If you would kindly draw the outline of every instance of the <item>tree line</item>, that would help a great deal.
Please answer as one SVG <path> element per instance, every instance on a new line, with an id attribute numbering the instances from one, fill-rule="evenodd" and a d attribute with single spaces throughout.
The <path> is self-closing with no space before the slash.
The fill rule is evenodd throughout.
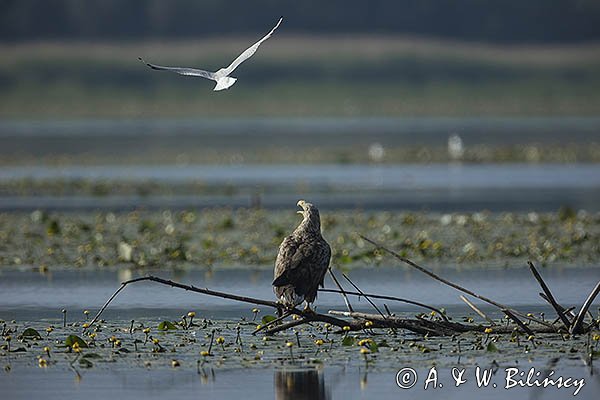
<path id="1" fill-rule="evenodd" d="M 108 40 L 184 38 L 264 32 L 280 15 L 286 16 L 285 29 L 286 33 L 341 34 L 348 33 L 416 35 L 474 41 L 505 42 L 576 42 L 600 39 L 600 2 L 596 0 L 460 0 L 298 0 L 292 1 L 274 0 L 8 0 L 0 0 L 0 40 L 4 42 L 45 39 L 71 40 L 75 39 Z"/>

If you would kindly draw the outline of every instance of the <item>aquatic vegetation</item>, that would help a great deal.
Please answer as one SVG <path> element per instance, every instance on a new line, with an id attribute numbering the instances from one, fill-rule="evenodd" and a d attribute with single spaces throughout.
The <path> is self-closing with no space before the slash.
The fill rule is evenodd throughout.
<path id="1" fill-rule="evenodd" d="M 287 212 L 243 209 L 208 209 L 200 211 L 107 213 L 74 213 L 62 214 L 37 211 L 30 214 L 18 213 L 0 214 L 0 237 L 4 238 L 0 251 L 0 266 L 30 266 L 46 273 L 53 268 L 128 266 L 136 268 L 211 268 L 248 266 L 254 268 L 272 268 L 277 248 L 286 230 L 281 227 L 292 227 L 298 220 Z M 323 219 L 323 233 L 332 245 L 332 263 L 340 269 L 380 265 L 386 261 L 378 250 L 374 250 L 353 232 L 360 232 L 393 248 L 403 256 L 436 264 L 447 263 L 468 265 L 520 263 L 530 259 L 542 265 L 577 265 L 597 263 L 600 258 L 600 215 L 563 209 L 555 213 L 462 213 L 446 214 L 335 211 Z"/>
<path id="2" fill-rule="evenodd" d="M 305 325 L 295 332 L 282 332 L 264 341 L 262 337 L 253 336 L 254 324 L 243 319 L 237 320 L 214 320 L 211 327 L 198 326 L 188 330 L 179 330 L 144 343 L 144 337 L 150 333 L 147 328 L 134 330 L 132 334 L 119 337 L 112 332 L 128 331 L 130 320 L 114 320 L 100 323 L 96 339 L 87 341 L 77 335 L 78 327 L 55 328 L 54 334 L 63 344 L 57 344 L 54 338 L 43 337 L 18 343 L 21 351 L 5 348 L 0 351 L 0 363 L 23 368 L 108 368 L 112 370 L 176 368 L 189 369 L 197 367 L 200 375 L 205 367 L 221 370 L 248 368 L 259 368 L 282 365 L 306 366 L 324 363 L 331 366 L 368 365 L 369 369 L 386 371 L 395 369 L 399 363 L 427 366 L 434 361 L 438 366 L 455 365 L 458 357 L 465 366 L 489 363 L 492 359 L 501 365 L 509 365 L 522 357 L 539 362 L 563 355 L 568 362 L 579 363 L 579 358 L 599 357 L 597 349 L 600 336 L 597 332 L 581 336 L 565 342 L 553 334 L 540 334 L 517 341 L 518 335 L 495 335 L 494 331 L 482 333 L 463 333 L 450 338 L 424 337 L 401 331 L 386 333 L 385 339 L 363 331 L 330 341 L 319 337 L 328 331 L 324 324 Z M 14 337 L 22 337 L 26 329 L 42 330 L 47 322 L 17 321 L 10 326 Z M 145 326 L 156 326 L 159 321 L 140 317 L 140 322 Z M 243 349 L 226 345 L 235 342 L 238 335 L 244 342 Z M 213 340 L 221 349 L 213 355 L 209 346 Z M 298 345 L 299 338 L 316 338 L 312 340 L 302 340 L 302 345 Z"/>

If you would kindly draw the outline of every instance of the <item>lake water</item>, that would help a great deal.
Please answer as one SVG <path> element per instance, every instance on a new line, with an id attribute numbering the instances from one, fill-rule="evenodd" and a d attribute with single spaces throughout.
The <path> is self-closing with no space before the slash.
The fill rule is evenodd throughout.
<path id="1" fill-rule="evenodd" d="M 445 146 L 449 135 L 457 132 L 468 145 L 586 144 L 600 141 L 600 118 L 432 118 L 374 119 L 87 120 L 73 121 L 0 121 L 0 161 L 24 155 L 33 163 L 0 167 L 0 183 L 24 178 L 41 181 L 70 180 L 178 183 L 199 183 L 236 188 L 229 194 L 144 195 L 0 196 L 0 212 L 41 209 L 66 211 L 189 208 L 220 206 L 243 207 L 259 203 L 266 208 L 293 207 L 299 197 L 309 198 L 323 209 L 356 208 L 365 209 L 451 211 L 551 211 L 565 205 L 577 209 L 600 211 L 600 167 L 589 164 L 515 164 L 479 165 L 453 164 L 393 165 L 357 164 L 295 165 L 288 164 L 250 165 L 233 162 L 225 165 L 153 165 L 152 156 L 167 148 L 174 154 L 204 146 L 218 151 L 240 148 L 250 152 L 267 145 L 299 151 L 317 144 L 327 149 L 351 145 L 367 147 L 374 143 L 392 146 L 415 145 Z M 318 367 L 297 368 L 287 363 L 273 363 L 267 368 L 215 368 L 206 373 L 196 372 L 197 347 L 191 362 L 180 349 L 182 368 L 170 368 L 170 354 L 150 368 L 125 362 L 97 363 L 93 369 L 76 371 L 64 363 L 38 369 L 34 353 L 21 357 L 11 353 L 0 358 L 0 397 L 10 399 L 124 398 L 317 399 L 394 399 L 398 398 L 499 399 L 509 398 L 558 399 L 573 398 L 573 389 L 503 388 L 504 368 L 515 366 L 526 372 L 531 366 L 544 371 L 555 356 L 561 358 L 555 367 L 558 375 L 585 379 L 586 385 L 576 398 L 595 399 L 600 391 L 599 372 L 584 365 L 578 352 L 520 353 L 512 359 L 501 353 L 465 360 L 447 360 L 443 354 L 410 358 L 410 352 L 371 368 L 343 359 Z M 69 322 L 83 321 L 82 309 L 97 310 L 123 281 L 137 276 L 142 272 L 128 269 L 53 269 L 45 273 L 4 268 L 0 268 L 0 319 L 26 325 L 62 327 L 62 309 L 66 309 Z M 192 293 L 146 282 L 128 286 L 102 316 L 120 326 L 128 326 L 131 319 L 148 321 L 173 320 L 193 309 L 202 317 L 224 322 L 252 317 L 252 306 Z M 402 297 L 443 308 L 458 320 L 467 315 L 481 321 L 459 298 L 459 293 L 411 269 L 391 266 L 351 270 L 348 275 L 365 291 Z M 538 295 L 540 289 L 526 267 L 471 269 L 450 266 L 434 268 L 440 275 L 523 312 L 554 314 Z M 248 296 L 272 299 L 271 271 L 239 268 L 210 271 L 163 270 L 145 271 L 175 281 Z M 542 274 L 561 305 L 579 307 L 600 277 L 599 266 L 541 269 Z M 51 167 L 42 163 L 46 156 L 93 156 L 96 160 L 126 158 L 133 153 L 149 154 L 148 161 L 125 166 L 108 163 L 95 166 L 70 164 Z M 498 387 L 478 388 L 473 379 L 474 364 L 489 367 L 494 359 L 503 359 L 494 380 Z M 398 369 L 413 366 L 420 378 L 417 386 L 403 391 L 395 382 Z M 320 293 L 317 304 L 319 312 L 346 308 L 339 295 Z M 441 388 L 424 390 L 423 383 L 429 366 L 439 363 Z M 468 368 L 469 383 L 456 388 L 449 373 L 454 365 Z M 427 310 L 402 303 L 385 302 L 394 313 L 410 315 Z M 357 310 L 372 310 L 364 300 L 351 300 Z M 475 301 L 489 316 L 500 317 L 498 311 Z M 591 309 L 597 313 L 598 299 Z"/>
<path id="2" fill-rule="evenodd" d="M 232 193 L 225 195 L 202 193 L 191 195 L 158 195 L 46 196 L 0 196 L 0 210 L 14 210 L 29 211 L 35 209 L 64 210 L 80 210 L 101 209 L 124 210 L 139 207 L 150 209 L 171 208 L 192 208 L 218 206 L 247 207 L 259 201 L 262 206 L 272 208 L 288 207 L 302 197 L 309 198 L 323 209 L 342 208 L 427 210 L 434 211 L 478 211 L 484 209 L 495 211 L 553 211 L 563 206 L 591 211 L 600 211 L 600 164 L 579 164 L 573 165 L 537 164 L 459 165 L 432 164 L 426 165 L 390 165 L 384 166 L 362 165 L 248 165 L 226 166 L 203 165 L 183 166 L 129 166 L 3 167 L 0 171 L 0 181 L 19 179 L 48 180 L 83 180 L 101 182 L 115 180 L 127 182 L 199 183 L 218 188 L 232 188 Z"/>
<path id="3" fill-rule="evenodd" d="M 507 368 L 517 368 L 525 373 L 531 368 L 547 374 L 549 361 L 557 375 L 585 380 L 585 385 L 576 398 L 593 399 L 600 389 L 600 380 L 575 355 L 555 361 L 540 355 L 515 361 L 503 360 L 489 386 L 478 387 L 475 380 L 476 365 L 490 369 L 492 360 L 503 355 L 466 360 L 465 364 L 449 359 L 437 361 L 440 387 L 423 389 L 432 364 L 427 359 L 410 361 L 403 356 L 392 363 L 380 361 L 371 368 L 340 360 L 333 365 L 295 367 L 287 363 L 266 368 L 205 368 L 199 373 L 183 353 L 183 349 L 178 351 L 183 366 L 174 370 L 156 359 L 150 369 L 121 362 L 99 363 L 92 369 L 72 369 L 63 363 L 44 369 L 4 357 L 0 361 L 11 365 L 11 370 L 0 373 L 0 386 L 4 395 L 11 399 L 45 398 L 49 400 L 71 398 L 143 397 L 148 399 L 179 398 L 266 399 L 394 399 L 404 397 L 430 399 L 439 398 L 460 399 L 529 397 L 535 399 L 558 399 L 573 398 L 574 389 L 515 387 L 505 390 Z M 0 319 L 39 322 L 61 326 L 61 308 L 67 308 L 69 322 L 82 319 L 82 309 L 97 310 L 118 286 L 120 281 L 138 275 L 131 270 L 81 271 L 64 270 L 45 274 L 5 269 L 0 274 Z M 138 283 L 126 288 L 104 313 L 103 318 L 128 326 L 131 318 L 154 321 L 174 319 L 190 310 L 196 310 L 200 318 L 235 320 L 241 316 L 252 317 L 251 306 L 191 293 L 152 283 Z M 449 314 L 460 320 L 460 316 L 471 315 L 477 322 L 481 320 L 458 299 L 458 293 L 417 272 L 400 267 L 352 270 L 349 275 L 364 291 L 400 296 L 447 308 Z M 527 268 L 476 270 L 448 267 L 435 270 L 442 276 L 522 311 L 552 315 L 552 311 L 537 295 L 539 289 Z M 234 269 L 208 273 L 199 271 L 179 272 L 154 272 L 164 277 L 202 287 L 271 299 L 271 272 Z M 598 278 L 598 268 L 555 268 L 540 271 L 560 302 L 566 306 L 579 306 Z M 411 389 L 401 389 L 396 382 L 396 373 L 402 368 L 414 368 L 419 382 Z M 321 293 L 317 303 L 320 312 L 331 309 L 345 309 L 339 295 Z M 468 382 L 456 388 L 452 376 L 452 367 L 465 368 Z M 387 302 L 392 312 L 413 314 L 422 310 L 400 303 Z M 498 312 L 476 301 L 489 316 L 498 317 Z M 357 309 L 370 310 L 367 302 L 352 300 Z"/>
<path id="4" fill-rule="evenodd" d="M 434 146 L 445 148 L 450 134 L 460 134 L 466 146 L 505 146 L 552 145 L 560 148 L 569 144 L 583 146 L 600 142 L 600 118 L 295 118 L 76 120 L 0 121 L 0 160 L 6 161 L 0 172 L 0 182 L 18 179 L 108 182 L 112 180 L 169 184 L 193 183 L 228 189 L 226 195 L 213 192 L 166 196 L 147 194 L 136 196 L 105 195 L 97 196 L 78 195 L 65 197 L 44 195 L 20 197 L 0 195 L 0 211 L 44 209 L 59 210 L 188 208 L 221 206 L 242 207 L 259 204 L 265 207 L 287 207 L 301 197 L 310 198 L 324 208 L 402 209 L 441 211 L 474 211 L 485 209 L 496 211 L 551 211 L 563 206 L 594 211 L 600 210 L 600 167 L 596 164 L 510 164 L 494 165 L 446 164 L 392 165 L 332 163 L 326 164 L 289 164 L 284 162 L 263 164 L 243 163 L 235 157 L 237 153 L 251 154 L 269 149 L 277 154 L 291 154 L 317 148 L 328 153 L 365 150 L 377 142 L 383 147 Z M 218 165 L 186 162 L 186 155 L 196 150 L 217 154 L 233 154 L 232 159 Z M 48 158 L 61 165 L 52 167 L 44 163 Z M 92 159 L 94 166 L 78 165 Z M 134 164 L 122 165 L 128 159 L 136 160 Z"/>
<path id="5" fill-rule="evenodd" d="M 98 309 L 118 287 L 120 282 L 139 276 L 135 270 L 123 269 L 113 269 L 105 271 L 64 269 L 44 274 L 9 269 L 0 271 L 0 318 L 7 319 L 21 318 L 34 319 L 57 315 L 63 307 L 72 311 L 74 315 L 79 315 L 83 309 Z M 244 315 L 250 316 L 251 306 L 234 302 L 229 300 L 189 293 L 152 282 L 141 282 L 128 287 L 112 304 L 107 314 L 122 319 L 143 315 L 180 315 L 183 311 L 194 309 L 212 318 L 234 318 Z M 429 278 L 421 273 L 402 266 L 370 269 L 356 269 L 349 272 L 349 277 L 367 293 L 385 294 L 411 299 L 435 306 L 465 311 L 464 303 L 458 297 L 460 293 Z M 459 284 L 476 290 L 482 294 L 509 305 L 535 311 L 541 307 L 551 311 L 538 296 L 539 289 L 527 266 L 511 268 L 462 269 L 457 267 L 438 267 L 436 272 Z M 161 277 L 196 286 L 252 297 L 269 299 L 273 297 L 271 288 L 272 270 L 223 269 L 210 272 L 193 270 L 189 271 L 147 271 Z M 579 306 L 600 277 L 598 267 L 568 268 L 553 267 L 541 271 L 548 284 L 557 295 L 559 301 L 566 306 Z M 317 305 L 322 312 L 333 308 L 344 309 L 344 304 L 338 294 L 321 293 Z M 413 311 L 417 312 L 426 311 L 407 304 L 388 302 L 389 307 L 400 312 Z M 355 300 L 357 307 L 366 309 L 370 307 L 366 301 Z M 335 288 L 334 284 L 327 279 L 327 287 Z M 481 308 L 495 312 L 483 303 Z"/>

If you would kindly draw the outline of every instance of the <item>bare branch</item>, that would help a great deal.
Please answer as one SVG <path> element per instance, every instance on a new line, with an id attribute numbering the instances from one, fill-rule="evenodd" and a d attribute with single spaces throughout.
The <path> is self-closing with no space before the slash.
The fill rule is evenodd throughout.
<path id="1" fill-rule="evenodd" d="M 376 247 L 386 252 L 401 261 L 411 266 L 433 278 L 447 285 L 497 307 L 504 312 L 505 309 L 510 311 L 509 317 L 512 319 L 521 327 L 526 326 L 518 319 L 517 315 L 523 318 L 529 319 L 546 326 L 551 327 L 552 325 L 544 321 L 524 315 L 515 310 L 511 310 L 506 306 L 458 285 L 445 279 L 422 267 L 410 260 L 406 258 L 378 243 L 362 235 L 358 235 L 364 240 L 370 243 Z"/>
<path id="2" fill-rule="evenodd" d="M 594 288 L 582 306 L 575 320 L 571 329 L 571 333 L 576 334 L 583 333 L 583 320 L 587 311 L 591 305 L 595 298 L 600 292 L 600 280 Z"/>
<path id="3" fill-rule="evenodd" d="M 344 290 L 339 282 L 335 276 L 331 267 L 328 268 L 328 269 L 331 276 L 334 282 L 338 288 L 343 298 L 347 308 L 350 312 L 354 311 Z"/>
<path id="4" fill-rule="evenodd" d="M 396 301 L 414 305 L 428 309 L 437 313 L 441 316 L 441 318 L 447 321 L 449 319 L 440 310 L 432 306 L 422 303 L 407 299 L 397 297 L 393 296 L 372 294 L 363 294 L 356 292 L 345 291 L 346 295 L 361 296 L 359 297 L 367 296 L 379 299 Z M 334 289 L 319 289 L 319 292 L 339 293 L 339 291 Z"/>
<path id="5" fill-rule="evenodd" d="M 385 316 L 373 301 L 368 297 L 362 291 L 357 285 L 355 285 L 345 273 L 342 273 L 343 277 L 366 299 L 381 316 L 385 319 Z"/>
<path id="6" fill-rule="evenodd" d="M 542 289 L 546 295 L 549 302 L 555 310 L 560 319 L 567 330 L 569 330 L 570 326 L 570 321 L 566 317 L 562 311 L 560 307 L 554 298 L 550 290 L 532 262 L 528 260 L 528 264 L 532 273 L 537 281 L 538 281 Z"/>
<path id="7" fill-rule="evenodd" d="M 474 311 L 492 325 L 495 325 L 495 322 L 491 319 L 464 296 L 460 294 L 460 299 L 464 302 Z"/>
<path id="8" fill-rule="evenodd" d="M 269 306 L 279 310 L 283 310 L 283 305 L 272 301 L 270 301 L 242 296 L 216 291 L 205 288 L 198 288 L 191 285 L 187 285 L 153 276 L 147 276 L 129 280 L 122 283 L 121 286 L 109 299 L 100 310 L 90 323 L 88 328 L 92 326 L 98 319 L 103 312 L 112 301 L 128 284 L 144 281 L 153 281 L 173 287 L 217 297 L 259 305 Z"/>

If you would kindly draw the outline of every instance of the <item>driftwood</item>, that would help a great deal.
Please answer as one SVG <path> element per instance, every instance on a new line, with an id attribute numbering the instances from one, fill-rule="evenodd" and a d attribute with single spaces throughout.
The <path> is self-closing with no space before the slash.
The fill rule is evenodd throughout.
<path id="1" fill-rule="evenodd" d="M 278 302 L 237 295 L 184 284 L 154 276 L 141 277 L 125 281 L 106 302 L 89 324 L 87 329 L 96 323 L 103 312 L 117 295 L 129 284 L 144 281 L 150 281 L 201 294 L 257 305 L 271 307 L 281 316 L 277 319 L 257 328 L 254 333 L 261 332 L 270 335 L 298 326 L 315 322 L 328 323 L 339 328 L 338 333 L 348 329 L 354 331 L 373 328 L 404 329 L 414 333 L 431 336 L 449 336 L 466 332 L 486 332 L 490 329 L 497 334 L 512 334 L 516 328 L 528 335 L 539 333 L 566 333 L 579 334 L 588 332 L 598 325 L 592 316 L 590 324 L 583 321 L 592 303 L 600 291 L 600 281 L 595 287 L 581 307 L 576 315 L 558 303 L 534 265 L 529 262 L 531 272 L 542 288 L 541 296 L 550 303 L 558 316 L 555 321 L 551 322 L 522 313 L 447 280 L 420 266 L 408 259 L 368 238 L 361 235 L 363 239 L 379 249 L 408 265 L 447 285 L 496 307 L 514 322 L 516 326 L 497 324 L 465 297 L 460 296 L 465 303 L 487 321 L 487 324 L 460 323 L 452 321 L 442 312 L 434 307 L 415 301 L 387 295 L 365 293 L 343 273 L 344 278 L 351 284 L 356 291 L 345 290 L 330 269 L 330 274 L 338 289 L 320 289 L 320 292 L 338 293 L 342 295 L 348 311 L 331 310 L 326 314 L 300 310 L 296 308 L 287 308 Z M 402 302 L 429 309 L 434 317 L 430 319 L 423 317 L 403 318 L 393 315 L 385 303 L 386 316 L 371 299 L 378 299 Z M 352 308 L 348 296 L 356 296 L 365 298 L 377 312 L 377 314 L 357 312 Z M 298 316 L 293 320 L 285 322 L 286 318 L 293 315 Z M 528 320 L 527 324 L 521 320 Z"/>
<path id="2" fill-rule="evenodd" d="M 420 334 L 432 336 L 451 336 L 459 333 L 470 332 L 484 332 L 488 329 L 492 329 L 492 333 L 505 334 L 512 334 L 514 330 L 513 326 L 501 325 L 496 325 L 492 327 L 489 325 L 466 324 L 450 321 L 431 320 L 423 318 L 402 318 L 394 316 L 387 316 L 384 318 L 377 314 L 354 312 L 338 311 L 332 310 L 328 312 L 332 315 L 350 317 L 360 320 L 369 321 L 373 323 L 371 327 L 380 328 L 394 328 L 405 329 Z M 554 333 L 555 329 L 541 325 L 532 328 L 532 332 L 539 333 Z"/>

